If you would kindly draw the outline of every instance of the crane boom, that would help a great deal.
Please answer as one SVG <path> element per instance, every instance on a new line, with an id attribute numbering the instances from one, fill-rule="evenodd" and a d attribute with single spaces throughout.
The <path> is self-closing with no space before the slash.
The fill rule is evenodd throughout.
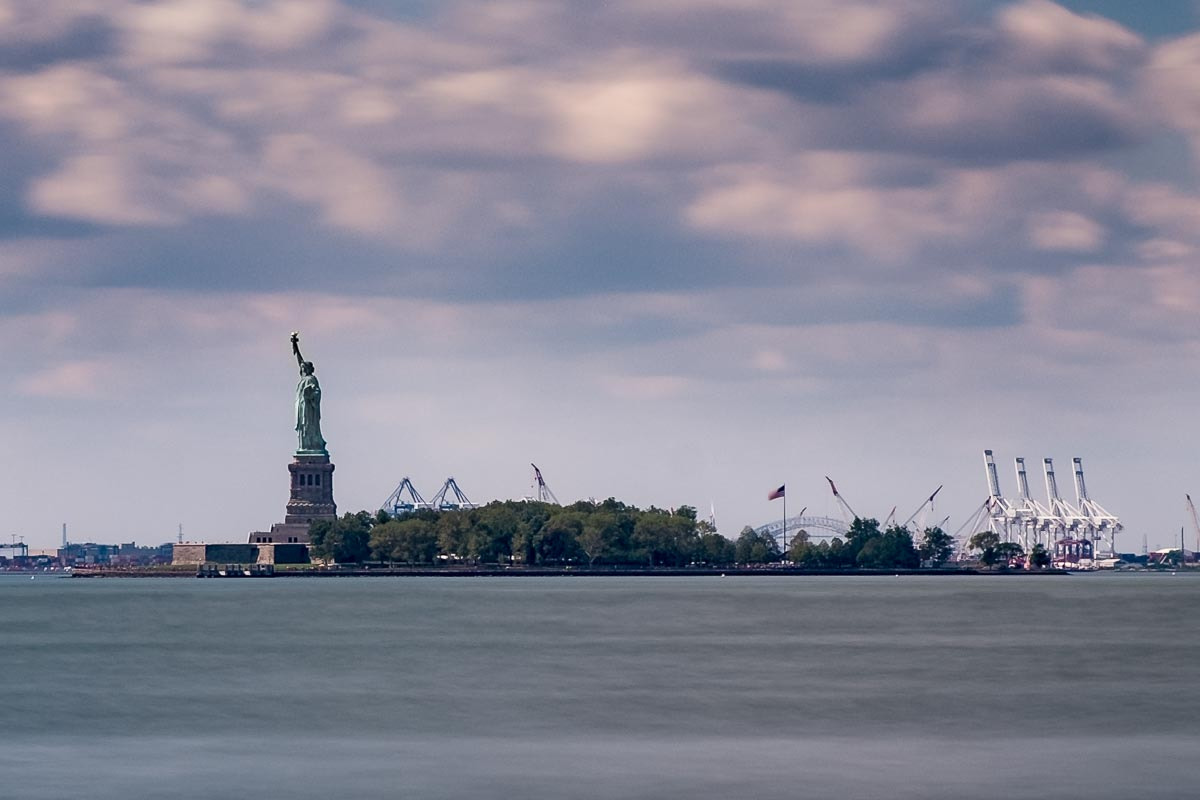
<path id="1" fill-rule="evenodd" d="M 537 493 L 537 499 L 539 502 L 552 503 L 556 505 L 561 505 L 554 494 L 547 485 L 537 465 L 531 463 L 531 467 L 533 468 Z"/>
<path id="2" fill-rule="evenodd" d="M 1185 494 L 1186 500 L 1197 536 L 1196 552 L 1200 554 L 1200 517 L 1198 517 L 1196 508 L 1189 494 Z"/>
<path id="3" fill-rule="evenodd" d="M 987 475 L 990 496 L 999 499 L 1002 497 L 999 486 L 997 469 L 994 461 L 992 449 L 984 450 L 985 468 Z"/>
<path id="4" fill-rule="evenodd" d="M 831 488 L 833 495 L 842 508 L 844 513 L 848 514 L 849 518 L 846 521 L 848 525 L 852 520 L 859 517 L 839 493 L 833 481 L 827 475 L 825 477 Z"/>
<path id="5" fill-rule="evenodd" d="M 940 484 L 935 491 L 914 511 L 901 527 L 907 528 L 910 523 L 928 506 L 932 506 L 934 499 L 943 487 Z"/>

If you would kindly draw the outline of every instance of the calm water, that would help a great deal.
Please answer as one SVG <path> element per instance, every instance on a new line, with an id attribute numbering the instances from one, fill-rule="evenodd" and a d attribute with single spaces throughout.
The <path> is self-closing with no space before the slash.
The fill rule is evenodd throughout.
<path id="1" fill-rule="evenodd" d="M 1175 798 L 1200 794 L 1200 698 L 1200 576 L 1110 575 L 1030 578 L 566 578 L 560 579 L 100 580 L 0 577 L 0 796 L 18 798 L 797 798 Z"/>

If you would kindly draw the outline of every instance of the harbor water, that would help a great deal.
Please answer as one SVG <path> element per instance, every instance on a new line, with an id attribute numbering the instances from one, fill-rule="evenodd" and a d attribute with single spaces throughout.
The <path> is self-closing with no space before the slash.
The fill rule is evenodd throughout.
<path id="1" fill-rule="evenodd" d="M 77 579 L 0 575 L 0 796 L 16 798 L 409 798 L 1175 798 L 1194 795 L 1200 785 L 1200 614 L 1200 576 L 1144 573 L 1070 576 L 416 578 L 274 579 Z"/>

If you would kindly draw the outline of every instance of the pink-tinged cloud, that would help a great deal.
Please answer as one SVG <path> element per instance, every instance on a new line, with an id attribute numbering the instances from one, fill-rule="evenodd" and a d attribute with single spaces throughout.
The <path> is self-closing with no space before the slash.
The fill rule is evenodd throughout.
<path id="1" fill-rule="evenodd" d="M 1200 160 L 1200 103 L 1195 102 L 1200 93 L 1200 34 L 1191 34 L 1165 43 L 1156 48 L 1141 74 L 1142 84 L 1159 118 L 1188 136 L 1191 141 L 1193 160 Z"/>
<path id="2" fill-rule="evenodd" d="M 1096 15 L 1074 13 L 1048 0 L 1026 0 L 1019 3 L 1002 7 L 997 14 L 997 27 L 1003 44 L 1011 53 L 1011 66 L 1022 69 L 1110 72 L 1131 66 L 1144 54 L 1145 44 L 1140 37 L 1117 23 Z"/>
<path id="3" fill-rule="evenodd" d="M 1095 251 L 1103 245 L 1106 237 L 1105 229 L 1100 224 L 1079 213 L 1063 211 L 1046 211 L 1033 215 L 1028 222 L 1028 234 L 1032 245 L 1038 250 L 1087 253 Z"/>
<path id="4" fill-rule="evenodd" d="M 54 365 L 41 370 L 18 381 L 17 388 L 23 394 L 34 397 L 53 399 L 84 399 L 102 395 L 109 387 L 108 382 L 117 380 L 110 364 L 100 360 L 77 360 Z"/>

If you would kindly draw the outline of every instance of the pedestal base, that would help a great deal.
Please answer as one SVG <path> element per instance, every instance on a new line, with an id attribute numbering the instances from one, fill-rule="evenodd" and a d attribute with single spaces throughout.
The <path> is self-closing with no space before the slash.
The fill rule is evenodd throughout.
<path id="1" fill-rule="evenodd" d="M 322 519 L 336 519 L 336 504 L 333 498 L 333 473 L 335 468 L 327 453 L 296 452 L 292 463 L 288 465 L 291 487 L 284 522 L 274 524 L 269 532 L 252 532 L 249 536 L 249 542 L 255 544 L 306 544 L 310 542 L 308 530 L 310 522 Z"/>

